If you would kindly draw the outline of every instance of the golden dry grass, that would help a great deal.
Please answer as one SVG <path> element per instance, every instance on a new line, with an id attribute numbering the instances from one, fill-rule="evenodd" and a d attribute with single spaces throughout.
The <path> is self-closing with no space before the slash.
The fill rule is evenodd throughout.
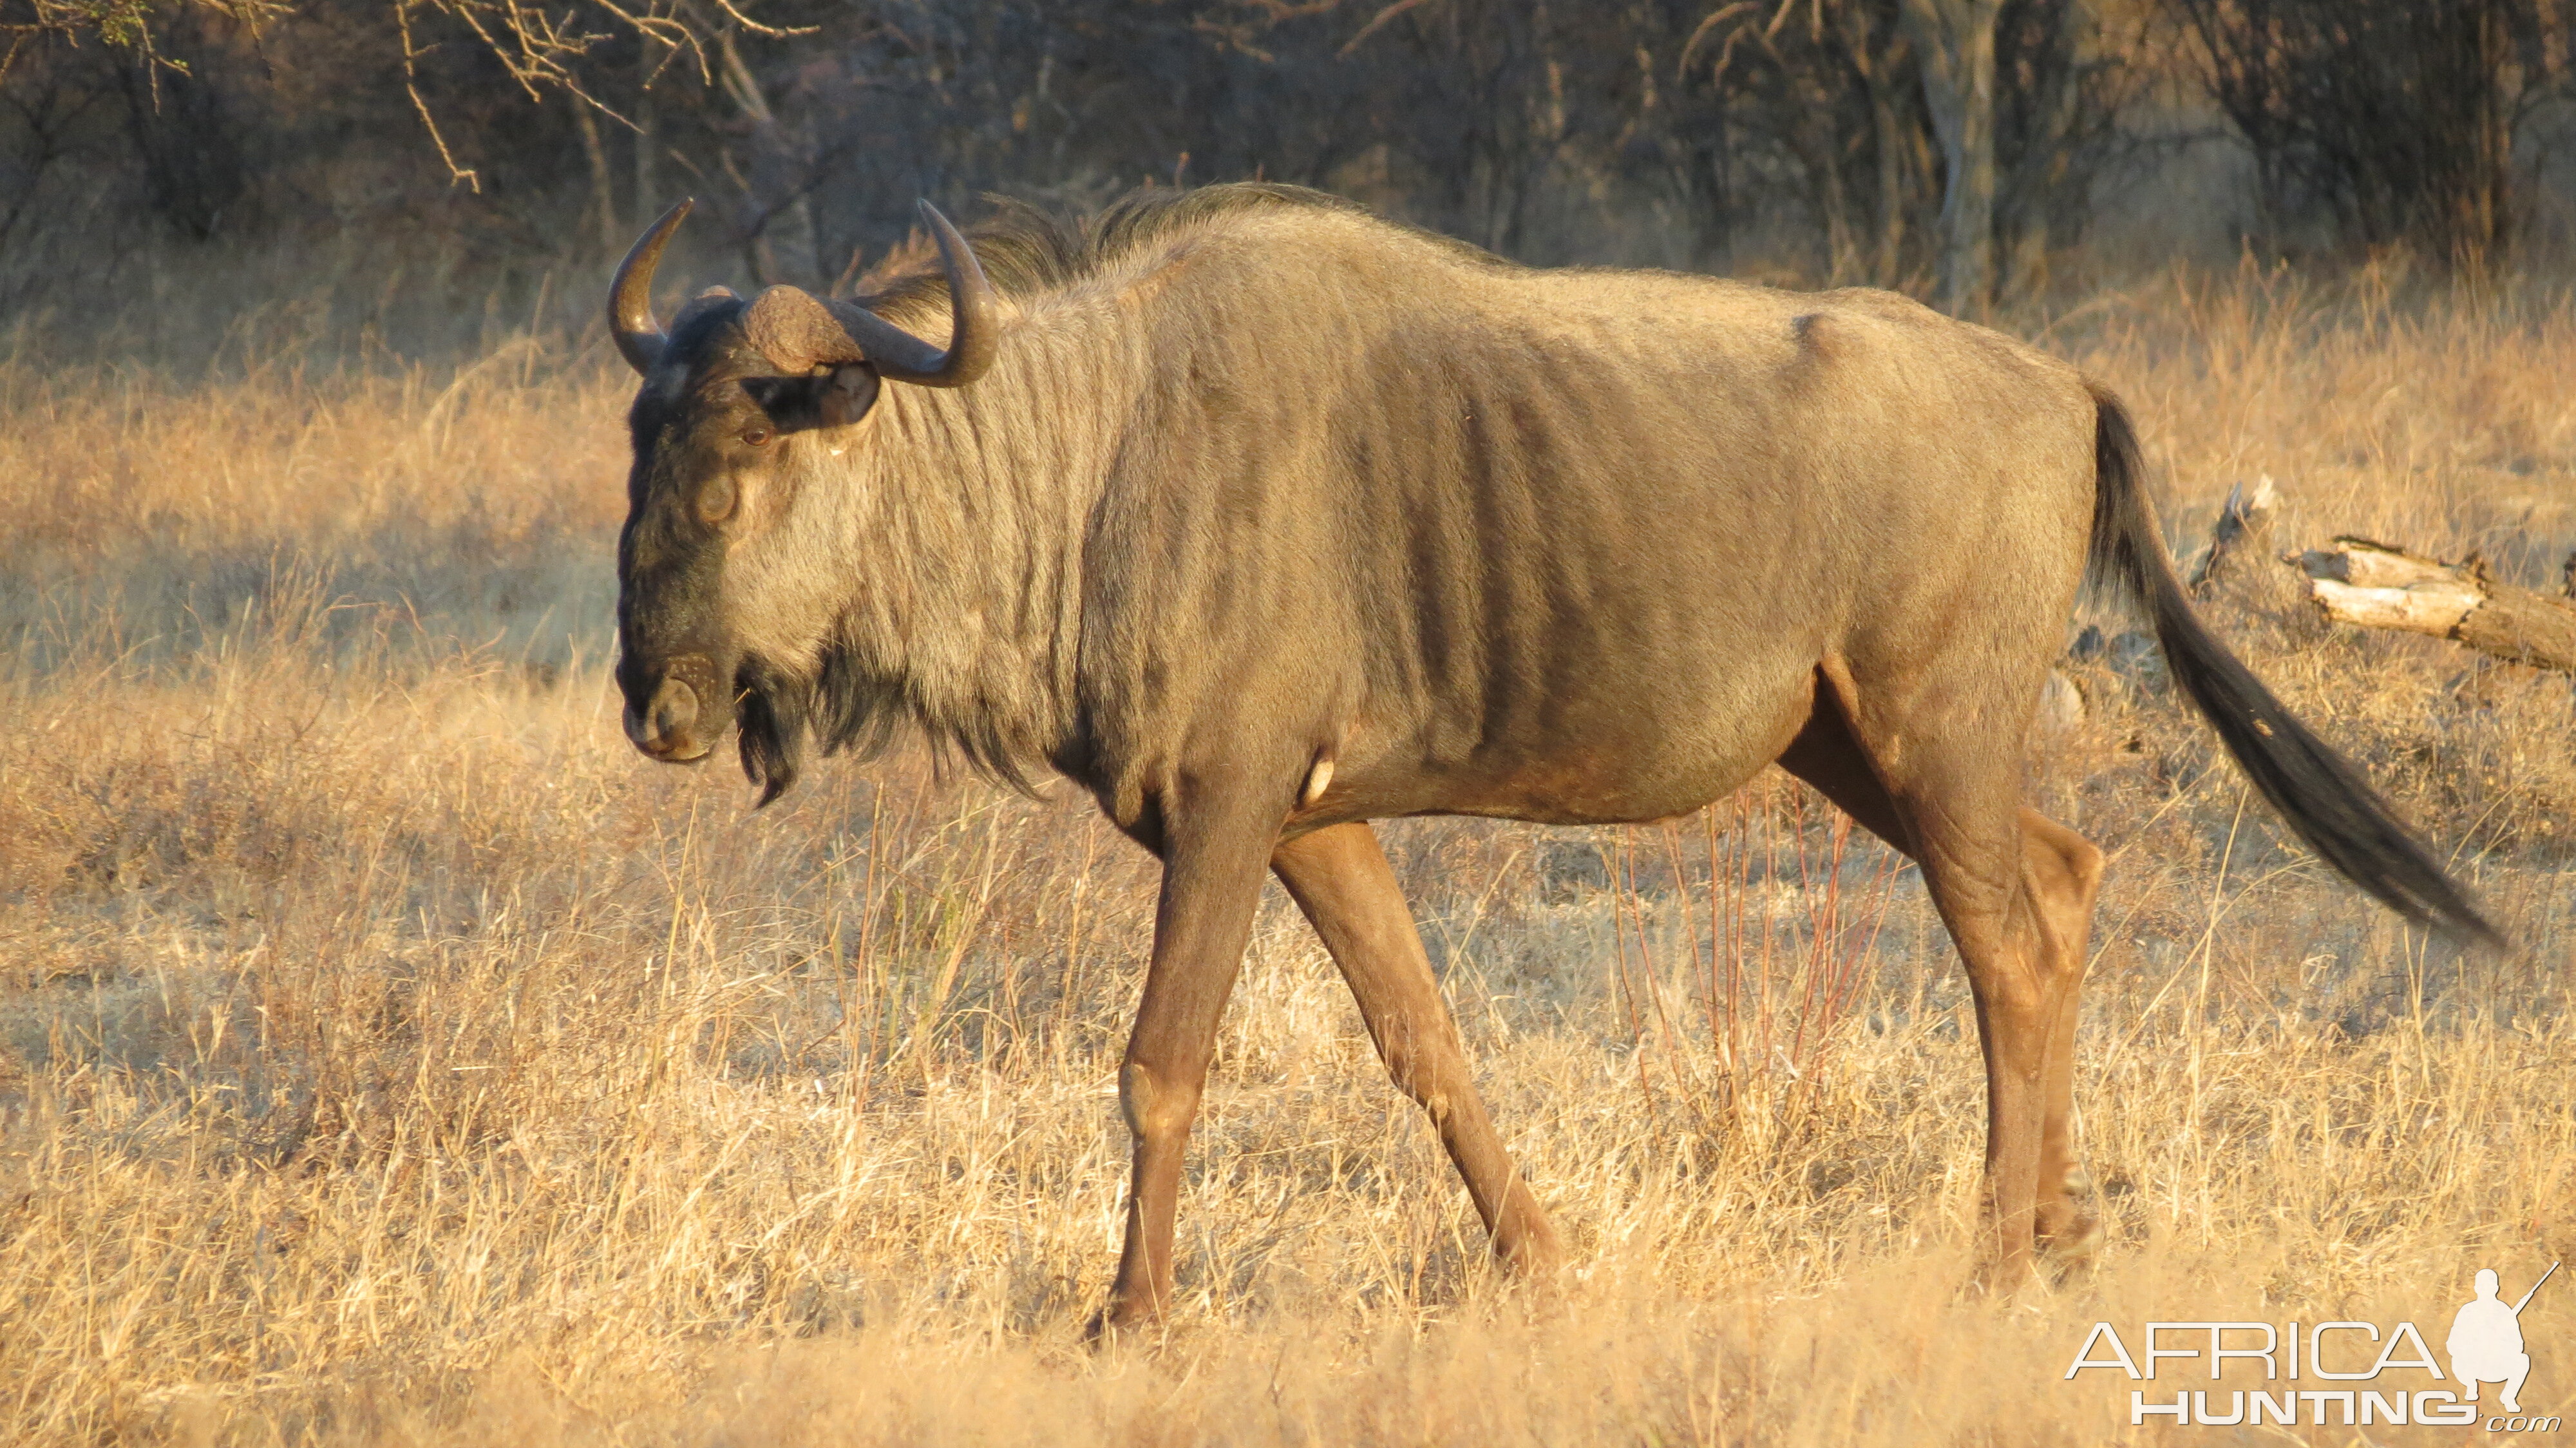
<path id="1" fill-rule="evenodd" d="M 623 378 L 532 338 L 451 374 L 258 366 L 185 387 L 147 373 L 1 367 L 0 988 L 0 1437 L 12 1442 L 2085 1443 L 2132 1437 L 2126 1380 L 2060 1377 L 2095 1320 L 2410 1318 L 2435 1340 L 2478 1265 L 2519 1283 L 2576 1247 L 2568 960 L 2576 941 L 2576 721 L 2567 680 L 2478 667 L 2436 641 L 2332 635 L 2261 591 L 2211 610 L 2259 668 L 2456 854 L 2524 953 L 2464 960 L 2423 946 L 2289 849 L 2196 724 L 2151 685 L 2086 670 L 2091 717 L 2041 749 L 2034 796 L 2112 851 L 2080 1070 L 2084 1137 L 2114 1241 L 2098 1273 L 1998 1304 L 1959 1291 L 1983 1125 L 1972 1029 L 1955 965 L 1911 878 L 1862 845 L 1833 873 L 1825 814 L 1768 781 L 1703 830 L 1580 833 L 1419 822 L 1389 832 L 1507 1136 L 1579 1247 L 1577 1279 L 1539 1296 L 1497 1281 L 1435 1140 L 1379 1072 L 1327 961 L 1281 899 L 1264 906 L 1182 1202 L 1183 1299 L 1166 1339 L 1091 1355 L 1076 1340 L 1111 1271 L 1126 1152 L 1111 1082 L 1148 922 L 1150 870 L 1076 801 L 1030 802 L 931 776 L 919 760 L 832 767 L 757 817 L 734 775 L 649 768 L 620 739 L 605 673 Z M 2229 481 L 2269 472 L 2289 495 L 2288 543 L 2354 530 L 2453 555 L 2474 548 L 2536 587 L 2576 542 L 2576 321 L 2555 294 L 2409 298 L 2377 277 L 2326 290 L 2243 276 L 2163 280 L 2057 319 L 2047 336 L 2130 397 L 2158 455 L 2170 531 L 2197 537 Z M 2532 1408 L 2576 1409 L 2576 1286 L 2531 1307 Z M 1855 991 L 1839 1014 L 1813 1001 L 1818 921 Z M 1770 995 L 1759 1000 L 1711 1001 L 1713 962 Z M 2372 1441 L 2446 1441 L 2466 1429 L 2370 1429 Z M 1708 956 L 1712 903 L 1746 948 Z"/>

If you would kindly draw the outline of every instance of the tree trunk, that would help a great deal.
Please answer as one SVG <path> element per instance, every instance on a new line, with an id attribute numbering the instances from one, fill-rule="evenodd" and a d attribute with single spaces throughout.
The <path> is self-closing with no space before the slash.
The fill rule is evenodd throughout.
<path id="1" fill-rule="evenodd" d="M 1904 0 L 1903 20 L 1922 58 L 1926 100 L 1943 153 L 1945 171 L 1938 275 L 1939 303 L 1954 315 L 1979 316 L 1991 305 L 1994 293 L 1995 117 L 1995 35 L 2002 0 Z"/>
<path id="2" fill-rule="evenodd" d="M 1875 165 L 1874 228 L 1871 282 L 1889 288 L 1898 284 L 1906 225 L 1904 183 L 1907 137 L 1898 112 L 1903 88 L 1899 79 L 1906 42 L 1901 36 L 1889 40 L 1883 53 L 1874 47 L 1870 11 L 1848 6 L 1835 14 L 1846 65 L 1860 80 L 1868 108 Z"/>
<path id="3" fill-rule="evenodd" d="M 634 134 L 632 140 L 634 212 L 638 218 L 655 217 L 662 208 L 656 176 L 656 153 L 657 147 L 655 98 L 649 87 L 639 91 L 633 106 Z"/>
<path id="4" fill-rule="evenodd" d="M 1906 218 L 1903 175 L 1905 138 L 1896 110 L 1896 101 L 1882 75 L 1869 78 L 1874 143 L 1877 154 L 1878 236 L 1877 274 L 1873 281 L 1882 286 L 1896 286 L 1902 264 Z"/>
<path id="5" fill-rule="evenodd" d="M 2510 662 L 2561 671 L 2576 671 L 2576 604 L 2495 581 L 2477 558 L 2461 564 L 2445 564 L 2366 540 L 2345 537 L 2330 550 L 2308 552 L 2290 559 L 2308 575 L 2312 599 L 2329 619 L 2357 626 L 2418 632 L 2449 639 Z"/>
<path id="6" fill-rule="evenodd" d="M 615 211 L 613 182 L 609 159 L 591 105 L 575 96 L 572 101 L 582 146 L 590 174 L 593 192 L 592 207 L 604 250 L 613 253 L 623 244 L 624 238 Z"/>

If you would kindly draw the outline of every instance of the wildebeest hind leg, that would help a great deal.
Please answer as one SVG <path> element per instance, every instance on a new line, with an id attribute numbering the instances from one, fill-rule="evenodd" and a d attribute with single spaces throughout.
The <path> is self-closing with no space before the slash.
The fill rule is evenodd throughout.
<path id="1" fill-rule="evenodd" d="M 2025 807 L 2020 813 L 2024 850 L 2025 894 L 2036 904 L 2043 949 L 2051 956 L 2050 972 L 2065 982 L 2049 1046 L 2047 1091 L 2037 1186 L 2036 1234 L 2049 1258 L 2069 1265 L 2089 1260 L 2103 1241 L 2099 1223 L 2080 1199 L 2086 1187 L 2073 1138 L 2073 1077 L 2081 986 L 2089 955 L 2089 936 L 2103 864 L 2102 852 L 2083 836 Z"/>
<path id="2" fill-rule="evenodd" d="M 2025 884 L 2021 833 L 2009 790 L 2018 781 L 1981 779 L 1965 772 L 1896 795 L 1915 839 L 1927 886 L 1967 970 L 1986 1070 L 1988 1117 L 1981 1261 L 1988 1284 L 2009 1291 L 2028 1275 L 2037 1224 L 2037 1194 L 2050 1084 L 2049 1056 L 2061 1016 L 2070 1006 L 2073 983 L 2057 969 L 2062 957 L 2049 949 L 2047 919 Z"/>
<path id="3" fill-rule="evenodd" d="M 1278 846 L 1272 865 L 1331 952 L 1354 996 L 1373 1040 L 1395 1083 L 1427 1110 L 1473 1199 L 1502 1261 L 1522 1275 L 1544 1274 L 1562 1262 L 1562 1244 L 1531 1190 L 1510 1160 L 1471 1079 L 1470 1066 L 1394 874 L 1367 823 L 1351 823 L 1320 830 Z"/>
<path id="4" fill-rule="evenodd" d="M 2009 1288 L 2028 1274 L 2039 1217 L 2039 1181 L 2051 1101 L 2065 1098 L 2050 1061 L 2062 1032 L 2071 1031 L 2075 987 L 2084 954 L 2080 930 L 2066 947 L 2073 898 L 2028 866 L 2016 751 L 1996 746 L 2012 732 L 1974 713 L 1880 720 L 1877 733 L 1855 722 L 1850 681 L 1829 668 L 1819 680 L 1815 713 L 1779 760 L 1870 829 L 1914 858 L 1966 968 L 1975 1002 L 1987 1080 L 1988 1127 L 1979 1258 L 1988 1282 Z M 2063 1150 L 2053 1194 L 2063 1197 Z"/>
<path id="5" fill-rule="evenodd" d="M 1246 945 L 1265 867 L 1293 784 L 1272 791 L 1246 780 L 1189 781 L 1157 802 L 1164 869 L 1149 969 L 1119 1081 L 1121 1107 L 1133 1137 L 1133 1167 L 1123 1251 L 1110 1299 L 1093 1331 L 1136 1325 L 1162 1315 L 1174 1294 L 1173 1231 L 1187 1139 L 1203 1089 L 1219 1023 Z"/>

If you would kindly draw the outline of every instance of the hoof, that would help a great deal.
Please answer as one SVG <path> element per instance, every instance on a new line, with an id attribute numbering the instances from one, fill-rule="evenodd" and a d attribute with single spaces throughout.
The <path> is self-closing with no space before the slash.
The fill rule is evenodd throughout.
<path id="1" fill-rule="evenodd" d="M 2036 1246 L 2040 1255 L 2051 1268 L 2061 1271 L 2090 1266 L 2098 1257 L 2108 1237 L 2098 1218 L 2090 1213 L 2078 1213 L 2066 1227 L 2056 1232 L 2039 1234 L 2036 1238 Z"/>
<path id="2" fill-rule="evenodd" d="M 2060 1272 L 2089 1265 L 2098 1257 L 2107 1237 L 2098 1215 L 2081 1204 L 2093 1194 L 2090 1173 L 2081 1166 L 2071 1166 L 2065 1174 L 2057 1201 L 2041 1206 L 2039 1227 L 2034 1234 L 2036 1249 L 2051 1269 Z"/>
<path id="3" fill-rule="evenodd" d="M 1542 1238 L 1524 1242 L 1509 1251 L 1497 1246 L 1495 1256 L 1498 1265 L 1515 1282 L 1533 1286 L 1559 1282 L 1567 1276 L 1569 1261 L 1568 1252 L 1552 1232 Z"/>
<path id="4" fill-rule="evenodd" d="M 1125 1307 L 1114 1299 L 1092 1315 L 1084 1328 L 1083 1342 L 1095 1351 L 1123 1340 L 1133 1340 L 1159 1330 L 1162 1325 L 1157 1315 L 1146 1309 Z"/>
<path id="5" fill-rule="evenodd" d="M 2046 1291 L 2048 1278 L 2037 1255 L 2024 1253 L 2018 1259 L 2008 1256 L 1984 1256 L 1979 1259 L 1962 1285 L 1961 1291 L 1965 1300 L 1990 1302 L 2006 1305 L 2019 1301 L 2025 1292 Z"/>
<path id="6" fill-rule="evenodd" d="M 1113 1320 L 1105 1309 L 1093 1314 L 1087 1322 L 1082 1335 L 1083 1346 L 1097 1353 L 1114 1346 L 1124 1338 L 1133 1337 L 1133 1327 L 1123 1327 Z"/>

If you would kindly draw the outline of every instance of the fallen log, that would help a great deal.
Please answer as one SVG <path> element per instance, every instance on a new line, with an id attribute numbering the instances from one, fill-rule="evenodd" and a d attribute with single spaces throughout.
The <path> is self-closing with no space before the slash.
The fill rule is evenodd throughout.
<path id="1" fill-rule="evenodd" d="M 2576 673 L 2576 604 L 2494 580 L 2479 557 L 2452 565 L 2363 538 L 2336 537 L 2333 548 L 2283 556 L 2306 575 L 2311 599 L 2328 620 L 2361 627 L 2409 631 L 2445 638 L 2510 662 Z"/>

